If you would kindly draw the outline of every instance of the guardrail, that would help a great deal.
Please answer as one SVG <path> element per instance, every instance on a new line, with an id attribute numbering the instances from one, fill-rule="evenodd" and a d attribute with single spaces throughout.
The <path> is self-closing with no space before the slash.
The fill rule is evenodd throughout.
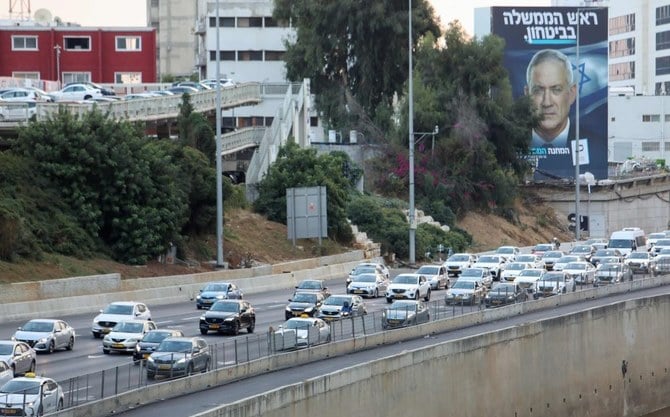
<path id="1" fill-rule="evenodd" d="M 222 155 L 235 153 L 246 148 L 258 146 L 261 142 L 267 129 L 266 127 L 247 127 L 249 128 L 244 128 L 222 135 Z"/>

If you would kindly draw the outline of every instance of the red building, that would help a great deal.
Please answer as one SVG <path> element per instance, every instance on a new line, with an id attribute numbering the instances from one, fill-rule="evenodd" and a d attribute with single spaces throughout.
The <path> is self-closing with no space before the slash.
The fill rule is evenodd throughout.
<path id="1" fill-rule="evenodd" d="M 63 83 L 87 81 L 101 83 L 149 83 L 156 82 L 156 33 L 154 28 L 94 28 L 63 26 L 41 27 L 43 26 L 0 26 L 0 76 L 58 81 Z"/>

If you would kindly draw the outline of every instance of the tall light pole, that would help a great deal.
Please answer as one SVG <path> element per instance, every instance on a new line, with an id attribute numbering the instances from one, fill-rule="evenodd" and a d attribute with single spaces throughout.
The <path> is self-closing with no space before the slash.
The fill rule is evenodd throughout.
<path id="1" fill-rule="evenodd" d="M 62 87 L 61 86 L 60 65 L 60 59 L 62 47 L 58 44 L 57 43 L 54 47 L 54 48 L 56 55 L 56 67 L 58 88 Z"/>
<path id="2" fill-rule="evenodd" d="M 408 0 L 409 7 L 408 12 L 408 49 L 409 83 L 408 87 L 409 101 L 408 119 L 409 143 L 409 211 L 408 215 L 409 221 L 409 265 L 415 265 L 415 247 L 416 225 L 414 201 L 414 144 L 413 111 L 413 77 L 412 50 L 413 46 L 412 37 L 412 0 Z"/>
<path id="3" fill-rule="evenodd" d="M 576 63 L 578 79 L 577 80 L 576 94 L 575 141 L 575 241 L 580 241 L 580 227 L 581 223 L 580 214 L 580 179 L 580 124 L 580 91 L 581 87 L 580 70 L 580 27 L 581 9 L 577 9 L 577 18 L 576 45 Z"/>
<path id="4" fill-rule="evenodd" d="M 222 172 L 222 162 L 221 115 L 221 94 L 220 71 L 220 28 L 219 15 L 220 11 L 219 4 L 219 0 L 216 0 L 216 78 L 217 82 L 216 103 L 216 173 L 217 195 L 217 213 L 216 218 L 217 248 L 217 268 L 221 268 L 224 266 L 223 255 L 223 196 L 222 189 L 223 185 Z"/>

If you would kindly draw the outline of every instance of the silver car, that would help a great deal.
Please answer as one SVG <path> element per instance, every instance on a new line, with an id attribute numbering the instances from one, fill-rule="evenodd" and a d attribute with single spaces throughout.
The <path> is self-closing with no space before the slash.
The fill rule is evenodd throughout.
<path id="1" fill-rule="evenodd" d="M 415 274 L 424 275 L 430 284 L 432 290 L 438 290 L 442 288 L 448 288 L 450 281 L 448 277 L 447 268 L 443 265 L 422 265 L 416 272 Z"/>
<path id="2" fill-rule="evenodd" d="M 19 376 L 28 373 L 34 373 L 36 366 L 36 351 L 27 344 L 28 343 L 17 341 L 0 341 L 0 360 L 7 362 L 13 372 L 14 376 Z"/>
<path id="3" fill-rule="evenodd" d="M 311 346 L 323 343 L 327 343 L 331 341 L 331 330 L 329 324 L 325 321 L 321 319 L 312 317 L 295 317 L 288 320 L 277 329 L 274 334 L 274 345 L 276 350 L 290 349 Z"/>
<path id="4" fill-rule="evenodd" d="M 205 372 L 209 369 L 211 357 L 207 342 L 202 337 L 168 337 L 162 341 L 156 349 L 147 359 L 146 370 L 148 379 L 152 379 L 158 375 L 162 375 L 170 377 L 177 376 L 188 376 L 196 372 Z"/>
<path id="5" fill-rule="evenodd" d="M 373 298 L 377 298 L 381 295 L 384 295 L 388 287 L 389 283 L 385 276 L 378 272 L 374 272 L 370 273 L 362 273 L 353 277 L 351 282 L 347 287 L 347 294 L 356 294 L 367 297 Z"/>
<path id="6" fill-rule="evenodd" d="M 119 322 L 112 328 L 111 332 L 104 336 L 102 349 L 104 354 L 109 354 L 110 352 L 129 353 L 133 353 L 137 345 L 147 332 L 158 329 L 156 325 L 153 321 L 145 320 L 129 320 Z"/>
<path id="7" fill-rule="evenodd" d="M 5 383 L 14 378 L 13 370 L 12 369 L 6 361 L 2 360 L 0 360 L 0 386 L 1 386 Z"/>
<path id="8" fill-rule="evenodd" d="M 60 385 L 54 380 L 50 378 L 30 374 L 23 377 L 14 378 L 0 387 L 0 415 L 9 416 L 29 416 L 34 417 L 52 413 L 63 409 L 64 403 L 64 393 Z"/>
<path id="9" fill-rule="evenodd" d="M 57 349 L 61 349 L 72 350 L 75 342 L 75 329 L 63 320 L 51 319 L 35 319 L 29 321 L 17 330 L 11 340 L 13 340 L 25 342 L 39 352 L 45 352 L 52 353 Z"/>

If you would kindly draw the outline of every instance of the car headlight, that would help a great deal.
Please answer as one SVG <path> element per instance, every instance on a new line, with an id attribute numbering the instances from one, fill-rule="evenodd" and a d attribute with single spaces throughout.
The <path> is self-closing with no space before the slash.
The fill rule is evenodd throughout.
<path id="1" fill-rule="evenodd" d="M 291 306 L 286 306 L 285 310 L 290 312 L 291 311 L 292 311 L 290 307 Z"/>
<path id="2" fill-rule="evenodd" d="M 187 360 L 186 356 L 181 358 L 176 361 L 177 364 L 182 364 L 186 362 Z"/>
<path id="3" fill-rule="evenodd" d="M 138 344 L 140 343 L 136 344 L 135 349 L 136 352 L 140 352 L 141 348 L 140 344 Z"/>
<path id="4" fill-rule="evenodd" d="M 10 340 L 15 341 L 17 340 L 15 336 L 12 336 Z"/>
<path id="5" fill-rule="evenodd" d="M 206 319 L 205 315 L 202 315 L 200 318 L 201 321 L 205 321 Z"/>
<path id="6" fill-rule="evenodd" d="M 154 362 L 154 358 L 151 356 L 150 355 L 147 359 L 147 362 L 152 363 Z"/>
<path id="7" fill-rule="evenodd" d="M 510 300 L 514 300 L 514 296 L 512 295 L 511 295 L 507 297 L 509 301 Z"/>
<path id="8" fill-rule="evenodd" d="M 308 307 L 304 309 L 304 312 L 309 313 L 313 311 L 314 311 L 314 307 Z"/>
<path id="9" fill-rule="evenodd" d="M 106 341 L 110 341 L 110 337 L 109 334 L 108 334 L 104 336 L 103 340 Z"/>
<path id="10" fill-rule="evenodd" d="M 126 343 L 138 343 L 139 339 L 137 338 L 130 338 L 126 340 Z"/>
<path id="11" fill-rule="evenodd" d="M 226 322 L 230 322 L 235 320 L 235 317 L 228 317 L 223 320 Z"/>
<path id="12" fill-rule="evenodd" d="M 45 343 L 50 339 L 46 337 L 42 337 L 44 338 L 40 338 L 37 342 L 38 343 Z"/>
<path id="13" fill-rule="evenodd" d="M 201 298 L 200 294 L 199 296 L 198 294 L 196 297 L 196 300 L 200 300 Z"/>
<path id="14" fill-rule="evenodd" d="M 217 295 L 216 298 L 220 300 L 226 298 L 226 296 L 224 295 Z"/>

